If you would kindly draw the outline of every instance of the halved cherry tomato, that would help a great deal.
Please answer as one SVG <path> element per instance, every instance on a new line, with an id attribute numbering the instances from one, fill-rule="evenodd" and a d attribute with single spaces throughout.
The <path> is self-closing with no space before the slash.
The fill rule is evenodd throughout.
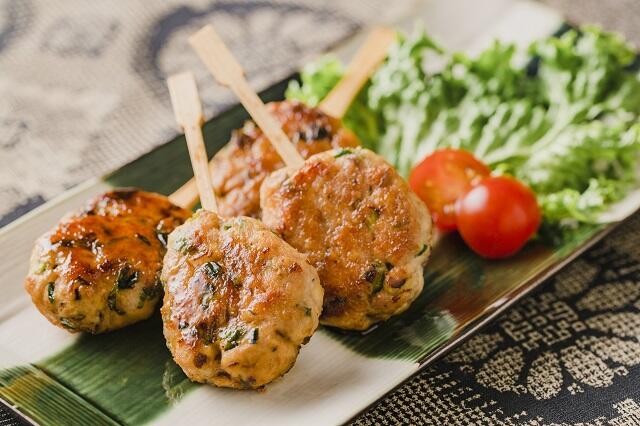
<path id="1" fill-rule="evenodd" d="M 534 194 L 527 186 L 513 178 L 505 176 L 484 178 L 457 201 L 456 208 L 457 222 L 460 235 L 471 248 L 483 257 L 492 258 L 500 258 L 509 256 L 519 251 L 522 247 L 536 232 L 541 220 L 541 213 Z"/>
<path id="2" fill-rule="evenodd" d="M 458 198 L 472 188 L 473 184 L 483 177 L 490 175 L 490 169 L 470 153 L 463 150 L 447 148 L 435 151 L 414 168 L 409 178 L 409 183 L 414 192 L 424 201 L 431 213 L 435 224 L 442 230 L 456 230 L 456 223 L 455 204 Z"/>

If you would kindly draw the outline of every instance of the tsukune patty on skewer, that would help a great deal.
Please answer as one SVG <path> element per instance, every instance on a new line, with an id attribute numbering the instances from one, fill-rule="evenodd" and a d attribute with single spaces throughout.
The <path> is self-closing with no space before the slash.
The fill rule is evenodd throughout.
<path id="1" fill-rule="evenodd" d="M 201 210 L 170 235 L 162 275 L 164 286 L 164 301 L 161 309 L 166 340 L 175 361 L 191 380 L 231 388 L 259 388 L 286 373 L 294 364 L 301 346 L 306 343 L 317 328 L 322 307 L 323 292 L 316 269 L 308 263 L 307 258 L 281 239 L 256 219 L 245 217 L 225 219 L 212 212 Z"/>
<path id="2" fill-rule="evenodd" d="M 431 240 L 431 219 L 427 209 L 390 164 L 369 150 L 357 148 L 332 150 L 315 155 L 306 160 L 302 168 L 288 175 L 286 170 L 277 171 L 264 181 L 261 193 L 262 221 L 300 252 L 307 254 L 312 265 L 317 268 L 325 294 L 321 323 L 345 329 L 363 330 L 407 309 L 423 289 L 423 268 L 430 254 Z"/>
<path id="3" fill-rule="evenodd" d="M 63 218 L 55 227 L 37 240 L 31 258 L 29 272 L 25 282 L 25 287 L 39 311 L 51 322 L 72 332 L 80 331 L 97 334 L 117 329 L 147 318 L 152 315 L 162 294 L 160 275 L 167 237 L 170 232 L 190 216 L 191 212 L 174 205 L 163 195 L 130 189 L 121 189 L 104 193 L 90 200 L 84 208 Z"/>

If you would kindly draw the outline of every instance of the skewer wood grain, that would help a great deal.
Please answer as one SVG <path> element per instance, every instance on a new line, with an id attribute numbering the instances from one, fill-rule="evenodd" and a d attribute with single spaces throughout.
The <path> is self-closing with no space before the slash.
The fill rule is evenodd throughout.
<path id="1" fill-rule="evenodd" d="M 189 72 L 183 72 L 169 77 L 167 82 L 176 120 L 185 133 L 189 153 L 202 206 L 208 210 L 217 212 L 217 204 L 212 184 L 207 155 L 201 128 L 203 121 L 202 108 L 193 74 Z M 169 198 L 175 202 L 176 194 L 181 195 L 180 189 Z"/>
<path id="2" fill-rule="evenodd" d="M 339 119 L 343 118 L 352 102 L 366 82 L 386 57 L 390 46 L 397 40 L 397 34 L 394 30 L 384 27 L 376 27 L 372 31 L 363 45 L 358 51 L 351 62 L 348 66 L 343 77 L 318 106 L 319 109 L 329 115 Z"/>
<path id="3" fill-rule="evenodd" d="M 287 166 L 293 169 L 299 169 L 305 161 L 290 141 L 279 124 L 271 115 L 262 101 L 244 78 L 244 71 L 211 25 L 207 25 L 189 38 L 189 42 L 217 81 L 221 84 L 233 90 L 245 108 L 269 140 Z"/>

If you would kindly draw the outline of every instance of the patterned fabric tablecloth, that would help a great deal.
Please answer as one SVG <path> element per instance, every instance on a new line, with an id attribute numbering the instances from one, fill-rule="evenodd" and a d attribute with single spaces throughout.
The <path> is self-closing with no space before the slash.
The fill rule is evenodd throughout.
<path id="1" fill-rule="evenodd" d="M 491 325 L 472 337 L 468 342 L 409 381 L 356 420 L 355 425 L 392 424 L 528 425 L 640 425 L 640 244 L 640 215 L 635 215 L 604 240 L 575 261 Z"/>
<path id="2" fill-rule="evenodd" d="M 80 0 L 61 2 L 0 0 L 0 173 L 0 225 L 4 225 L 71 186 L 124 164 L 175 135 L 164 80 L 167 73 L 188 67 L 198 70 L 208 117 L 234 101 L 232 96 L 217 89 L 189 49 L 185 48 L 186 35 L 206 21 L 212 21 L 224 31 L 256 88 L 261 88 L 289 74 L 308 59 L 369 23 L 396 20 L 411 13 L 418 0 L 382 1 L 249 0 L 245 1 L 172 0 L 150 3 L 142 0 L 87 2 Z M 462 346 L 391 393 L 355 420 L 356 425 L 383 424 L 640 425 L 640 216 L 636 215 L 603 241 Z M 606 27 L 623 31 L 633 42 L 640 43 L 640 4 L 635 0 L 597 1 L 548 0 L 553 5 L 564 9 L 574 21 L 601 21 Z M 0 425 L 18 424 L 11 413 L 0 411 Z"/>
<path id="3" fill-rule="evenodd" d="M 63 3 L 40 0 L 17 1 L 0 0 L 0 141 L 0 226 L 74 185 L 117 168 L 173 137 L 176 132 L 165 81 L 167 75 L 182 69 L 193 69 L 198 79 L 206 115 L 210 116 L 236 101 L 232 94 L 216 85 L 187 43 L 187 36 L 206 23 L 214 23 L 238 56 L 254 88 L 264 88 L 288 75 L 319 53 L 354 33 L 357 29 L 371 22 L 394 21 L 405 16 L 415 6 L 416 0 L 398 0 L 390 9 L 384 0 L 316 2 L 312 0 L 283 1 L 261 0 L 234 1 L 168 0 L 151 4 L 144 0 L 86 2 L 82 0 L 68 0 Z"/>

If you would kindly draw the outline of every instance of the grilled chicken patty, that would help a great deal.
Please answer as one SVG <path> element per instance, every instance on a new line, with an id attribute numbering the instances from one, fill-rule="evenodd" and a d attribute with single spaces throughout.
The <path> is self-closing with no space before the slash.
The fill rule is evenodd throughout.
<path id="1" fill-rule="evenodd" d="M 162 272 L 165 294 L 161 311 L 167 344 L 176 362 L 191 380 L 223 387 L 242 388 L 258 388 L 285 374 L 294 364 L 301 345 L 307 342 L 317 327 L 322 306 L 323 292 L 317 273 L 304 256 L 278 237 L 256 219 L 244 217 L 224 219 L 214 213 L 202 210 L 171 234 Z"/>
<path id="2" fill-rule="evenodd" d="M 359 148 L 334 150 L 315 155 L 308 159 L 301 169 L 288 176 L 286 170 L 277 171 L 264 181 L 261 192 L 263 222 L 301 252 L 308 255 L 311 263 L 317 268 L 325 294 L 321 323 L 346 329 L 363 330 L 407 309 L 423 289 L 423 268 L 429 256 L 431 239 L 431 219 L 425 206 L 392 167 L 381 157 L 368 150 Z"/>
<path id="3" fill-rule="evenodd" d="M 212 177 L 220 214 L 227 217 L 240 216 L 260 217 L 260 201 L 259 190 L 264 179 L 272 172 L 283 167 L 284 164 L 266 137 L 253 121 L 247 121 L 242 128 L 234 131 L 229 143 L 215 155 L 211 167 L 214 172 Z M 295 101 L 269 103 L 268 109 L 281 124 L 284 131 L 304 158 L 333 148 L 358 146 L 359 142 L 356 136 L 341 125 L 340 121 L 326 115 L 319 110 Z"/>
<path id="4" fill-rule="evenodd" d="M 190 212 L 174 205 L 165 197 L 157 194 L 128 189 L 108 192 L 94 198 L 80 211 L 69 215 L 37 240 L 31 258 L 30 267 L 25 286 L 35 305 L 49 321 L 72 332 L 81 331 L 97 334 L 117 329 L 150 317 L 161 297 L 162 289 L 159 278 L 167 235 L 190 216 Z"/>

